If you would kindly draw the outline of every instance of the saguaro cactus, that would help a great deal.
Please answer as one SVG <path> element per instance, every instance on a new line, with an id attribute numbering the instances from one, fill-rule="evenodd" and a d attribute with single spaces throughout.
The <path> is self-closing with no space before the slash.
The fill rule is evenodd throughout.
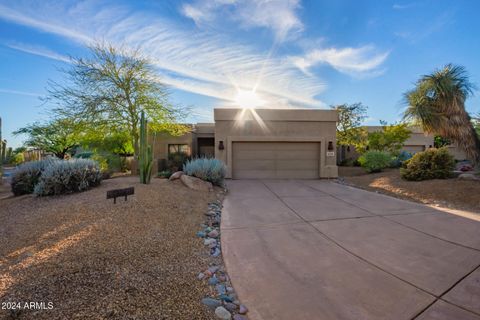
<path id="1" fill-rule="evenodd" d="M 152 147 L 148 143 L 148 125 L 147 121 L 145 117 L 144 111 L 141 112 L 140 131 L 140 137 L 139 164 L 140 178 L 140 182 L 144 184 L 149 184 L 151 179 L 152 165 L 153 160 L 152 157 Z"/>

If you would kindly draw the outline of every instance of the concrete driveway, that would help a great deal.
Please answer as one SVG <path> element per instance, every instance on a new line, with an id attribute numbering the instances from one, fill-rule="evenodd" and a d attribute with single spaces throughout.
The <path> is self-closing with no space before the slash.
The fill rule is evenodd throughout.
<path id="1" fill-rule="evenodd" d="M 228 182 L 229 192 L 225 200 L 222 218 L 222 249 L 227 269 L 240 299 L 249 309 L 249 319 L 301 320 L 306 319 L 383 319 L 433 319 L 480 320 L 480 222 L 435 210 L 429 207 L 321 180 L 233 180 Z"/>

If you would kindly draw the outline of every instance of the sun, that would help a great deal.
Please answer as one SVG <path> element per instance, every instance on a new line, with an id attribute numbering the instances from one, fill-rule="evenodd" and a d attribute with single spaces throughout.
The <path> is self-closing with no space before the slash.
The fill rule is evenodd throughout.
<path id="1" fill-rule="evenodd" d="M 237 92 L 235 99 L 235 103 L 239 106 L 246 109 L 251 109 L 262 106 L 265 102 L 258 96 L 254 90 L 245 90 L 239 89 Z"/>

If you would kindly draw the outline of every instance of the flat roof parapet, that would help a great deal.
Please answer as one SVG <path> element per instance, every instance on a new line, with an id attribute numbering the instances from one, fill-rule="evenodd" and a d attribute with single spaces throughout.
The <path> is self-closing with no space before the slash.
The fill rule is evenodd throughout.
<path id="1" fill-rule="evenodd" d="M 338 113 L 336 110 L 316 109 L 253 109 L 231 108 L 214 108 L 214 121 L 254 120 L 257 116 L 266 121 L 307 121 L 334 122 L 338 121 Z"/>

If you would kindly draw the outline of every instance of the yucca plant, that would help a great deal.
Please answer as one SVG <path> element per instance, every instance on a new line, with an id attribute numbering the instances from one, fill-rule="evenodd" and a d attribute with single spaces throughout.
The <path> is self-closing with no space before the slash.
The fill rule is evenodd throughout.
<path id="1" fill-rule="evenodd" d="M 139 160 L 140 182 L 143 184 L 149 184 L 151 179 L 152 165 L 153 161 L 152 152 L 152 147 L 148 143 L 148 123 L 145 117 L 144 111 L 141 112 L 140 129 Z"/>
<path id="2" fill-rule="evenodd" d="M 404 118 L 420 125 L 425 132 L 439 135 L 450 140 L 455 143 L 464 150 L 468 158 L 478 165 L 480 161 L 480 141 L 472 124 L 471 119 L 465 108 L 465 101 L 473 92 L 474 86 L 469 80 L 468 75 L 464 67 L 448 64 L 444 68 L 437 70 L 431 74 L 422 76 L 417 82 L 415 89 L 408 91 L 405 95 L 405 99 L 408 106 L 404 114 Z"/>

